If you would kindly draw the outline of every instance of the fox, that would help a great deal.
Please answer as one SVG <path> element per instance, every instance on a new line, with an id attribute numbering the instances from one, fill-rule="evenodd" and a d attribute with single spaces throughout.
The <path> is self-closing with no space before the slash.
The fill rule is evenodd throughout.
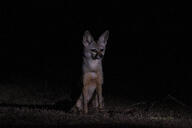
<path id="1" fill-rule="evenodd" d="M 109 30 L 107 30 L 99 37 L 97 41 L 95 41 L 89 30 L 86 30 L 84 33 L 82 42 L 84 47 L 83 54 L 82 73 L 82 83 L 83 85 L 81 93 L 75 104 L 72 108 L 71 111 L 74 112 L 82 112 L 85 114 L 89 113 L 88 112 L 88 105 L 91 101 L 92 106 L 98 110 L 102 110 L 104 106 L 104 99 L 102 93 L 102 87 L 104 79 L 103 80 L 103 75 L 102 62 L 106 49 L 106 45 L 108 40 L 109 34 Z"/>

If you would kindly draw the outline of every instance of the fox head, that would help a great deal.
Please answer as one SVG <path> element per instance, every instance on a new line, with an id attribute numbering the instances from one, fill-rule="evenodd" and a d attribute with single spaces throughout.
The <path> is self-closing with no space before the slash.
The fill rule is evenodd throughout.
<path id="1" fill-rule="evenodd" d="M 97 41 L 95 41 L 93 37 L 88 30 L 86 31 L 85 32 L 83 38 L 84 51 L 84 55 L 86 58 L 90 58 L 94 60 L 99 59 L 100 61 L 103 57 L 105 53 L 106 46 L 109 35 L 109 31 L 107 30 L 101 35 Z"/>

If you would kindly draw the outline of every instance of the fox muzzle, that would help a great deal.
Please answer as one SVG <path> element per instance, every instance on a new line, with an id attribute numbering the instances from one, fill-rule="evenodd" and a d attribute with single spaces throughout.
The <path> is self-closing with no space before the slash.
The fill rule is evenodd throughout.
<path id="1" fill-rule="evenodd" d="M 101 53 L 97 53 L 96 55 L 92 55 L 92 58 L 95 59 L 102 59 L 104 55 Z"/>

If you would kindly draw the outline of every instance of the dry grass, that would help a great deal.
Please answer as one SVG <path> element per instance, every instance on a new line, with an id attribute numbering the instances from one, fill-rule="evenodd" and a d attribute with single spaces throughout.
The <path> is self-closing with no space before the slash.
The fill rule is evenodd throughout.
<path id="1" fill-rule="evenodd" d="M 127 99 L 107 97 L 105 99 L 105 110 L 99 113 L 90 110 L 90 113 L 86 115 L 68 113 L 58 107 L 66 104 L 55 105 L 58 100 L 68 99 L 68 95 L 64 94 L 61 89 L 57 90 L 53 92 L 51 90 L 46 93 L 37 89 L 35 89 L 30 86 L 26 88 L 22 88 L 22 91 L 18 86 L 10 85 L 6 86 L 0 86 L 0 126 L 18 126 L 47 127 L 51 126 L 62 127 L 66 126 L 71 127 L 122 127 L 155 128 L 188 128 L 192 127 L 192 115 L 190 109 L 177 103 L 172 99 L 168 99 L 161 101 L 149 102 L 151 103 L 143 102 L 131 102 Z"/>

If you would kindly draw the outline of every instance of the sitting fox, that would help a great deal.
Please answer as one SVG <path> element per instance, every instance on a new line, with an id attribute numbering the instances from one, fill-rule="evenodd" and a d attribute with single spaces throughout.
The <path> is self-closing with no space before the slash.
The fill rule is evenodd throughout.
<path id="1" fill-rule="evenodd" d="M 89 31 L 85 31 L 83 38 L 84 52 L 82 68 L 82 81 L 83 85 L 82 92 L 75 105 L 72 109 L 73 112 L 76 111 L 82 112 L 86 114 L 87 112 L 88 114 L 88 103 L 91 101 L 95 108 L 98 109 L 96 108 L 102 109 L 104 106 L 102 92 L 103 77 L 102 64 L 102 59 L 104 55 L 108 38 L 109 34 L 109 31 L 105 31 L 99 38 L 97 41 L 95 41 Z"/>

